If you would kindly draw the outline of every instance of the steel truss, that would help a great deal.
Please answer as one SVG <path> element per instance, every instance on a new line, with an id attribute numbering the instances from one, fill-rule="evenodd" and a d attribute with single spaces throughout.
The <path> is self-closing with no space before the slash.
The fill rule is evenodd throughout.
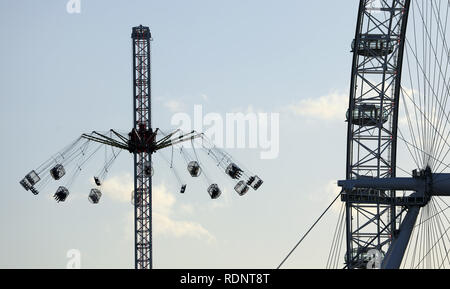
<path id="1" fill-rule="evenodd" d="M 381 7 L 373 7 L 373 1 L 360 0 L 356 32 L 353 45 L 353 59 L 348 116 L 346 179 L 379 178 L 390 178 L 396 175 L 397 125 L 403 53 L 410 0 L 380 1 Z M 342 198 L 346 206 L 346 268 L 358 268 L 362 266 L 360 256 L 369 249 L 376 249 L 384 253 L 391 243 L 391 239 L 396 229 L 396 205 L 389 201 L 379 201 L 380 199 L 389 200 L 395 199 L 396 195 L 395 191 L 358 189 L 343 192 Z"/>

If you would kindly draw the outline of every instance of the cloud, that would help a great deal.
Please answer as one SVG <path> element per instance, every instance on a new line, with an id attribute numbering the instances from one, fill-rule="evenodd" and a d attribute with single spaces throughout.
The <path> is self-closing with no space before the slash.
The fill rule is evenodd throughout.
<path id="1" fill-rule="evenodd" d="M 230 110 L 231 113 L 236 113 L 253 114 L 259 113 L 263 113 L 267 112 L 260 108 L 256 108 L 252 105 L 251 104 L 245 107 L 241 106 L 239 107 L 235 107 Z"/>
<path id="2" fill-rule="evenodd" d="M 158 235 L 171 236 L 178 238 L 187 237 L 195 238 L 211 242 L 215 241 L 215 237 L 206 229 L 201 224 L 189 221 L 181 220 L 174 218 L 176 202 L 176 198 L 169 192 L 164 184 L 153 187 L 152 193 L 153 209 L 153 217 L 154 233 Z M 131 174 L 123 174 L 123 175 L 112 177 L 106 180 L 102 185 L 104 195 L 116 201 L 131 203 L 131 193 L 133 189 L 133 180 Z M 184 211 L 186 210 L 186 205 L 180 209 Z M 193 213 L 193 208 L 188 209 Z"/>
<path id="3" fill-rule="evenodd" d="M 327 198 L 329 203 L 330 203 L 340 194 L 342 189 L 340 189 L 342 188 L 337 186 L 337 181 L 335 180 L 330 180 L 325 187 L 325 191 L 327 194 Z M 337 214 L 340 210 L 342 205 L 343 204 L 340 198 L 338 198 L 334 203 L 331 209 Z"/>
<path id="4" fill-rule="evenodd" d="M 323 204 L 324 207 L 329 205 L 336 197 L 341 192 L 341 188 L 337 184 L 337 180 L 330 180 L 325 183 L 325 182 L 318 186 L 318 190 L 314 191 L 307 196 L 310 201 Z M 331 209 L 334 213 L 338 213 L 342 205 L 340 198 L 338 198 L 334 203 Z"/>
<path id="5" fill-rule="evenodd" d="M 292 104 L 287 107 L 288 110 L 293 113 L 304 117 L 313 118 L 323 120 L 338 120 L 343 121 L 345 118 L 345 114 L 347 110 L 348 104 L 348 95 L 335 92 L 330 93 L 330 94 L 316 98 L 310 98 L 301 100 L 296 103 Z"/>
<path id="6" fill-rule="evenodd" d="M 184 111 L 185 109 L 185 105 L 181 102 L 177 100 L 169 100 L 164 103 L 164 106 L 170 110 L 170 112 L 174 113 Z"/>

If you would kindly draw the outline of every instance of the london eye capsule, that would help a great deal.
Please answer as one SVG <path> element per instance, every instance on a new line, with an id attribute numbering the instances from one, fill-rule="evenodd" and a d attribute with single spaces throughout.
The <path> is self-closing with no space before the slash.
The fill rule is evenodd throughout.
<path id="1" fill-rule="evenodd" d="M 251 187 L 255 190 L 257 190 L 263 183 L 263 182 L 256 174 L 255 176 L 251 176 L 247 182 L 247 185 Z"/>
<path id="2" fill-rule="evenodd" d="M 201 168 L 198 162 L 196 161 L 190 161 L 187 168 L 188 171 L 192 177 L 198 177 L 201 173 Z"/>
<path id="3" fill-rule="evenodd" d="M 212 199 L 217 199 L 221 195 L 221 191 L 218 186 L 217 184 L 211 184 L 208 189 L 208 193 Z"/>
<path id="4" fill-rule="evenodd" d="M 356 105 L 350 117 L 348 110 L 346 115 L 347 121 L 351 120 L 352 124 L 360 126 L 374 126 L 378 125 L 381 120 L 381 123 L 386 123 L 389 118 L 389 114 L 387 110 L 381 112 L 379 106 L 372 104 L 359 104 L 361 105 Z"/>
<path id="5" fill-rule="evenodd" d="M 58 180 L 62 178 L 65 174 L 66 173 L 64 168 L 63 165 L 59 164 L 58 164 L 50 170 L 50 175 L 52 176 L 54 180 Z"/>
<path id="6" fill-rule="evenodd" d="M 185 193 L 186 187 L 188 185 L 184 184 L 181 186 L 180 192 L 181 194 Z"/>
<path id="7" fill-rule="evenodd" d="M 67 188 L 62 186 L 60 186 L 57 190 L 55 194 L 54 195 L 55 200 L 59 203 L 60 202 L 64 202 L 68 196 L 69 194 L 69 192 Z"/>
<path id="8" fill-rule="evenodd" d="M 239 181 L 234 188 L 235 191 L 241 196 L 245 195 L 248 191 L 249 190 L 249 186 L 243 181 Z"/>
<path id="9" fill-rule="evenodd" d="M 239 179 L 242 175 L 243 170 L 239 168 L 236 164 L 232 163 L 230 164 L 229 164 L 225 171 L 227 175 L 228 175 L 233 179 Z"/>
<path id="10" fill-rule="evenodd" d="M 91 190 L 88 197 L 89 201 L 93 204 L 95 204 L 99 203 L 100 199 L 102 195 L 101 191 L 97 189 L 91 189 Z"/>
<path id="11" fill-rule="evenodd" d="M 370 57 L 377 57 L 384 56 L 390 54 L 394 51 L 395 44 L 395 40 L 387 39 L 386 35 L 378 34 L 361 34 L 358 45 L 357 46 L 354 39 L 352 45 L 352 52 L 356 51 L 358 55 Z"/>

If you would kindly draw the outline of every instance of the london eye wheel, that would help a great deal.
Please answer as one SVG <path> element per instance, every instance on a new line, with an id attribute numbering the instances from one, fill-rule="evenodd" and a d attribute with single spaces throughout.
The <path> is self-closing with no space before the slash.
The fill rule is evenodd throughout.
<path id="1" fill-rule="evenodd" d="M 450 104 L 448 100 L 450 93 L 450 75 L 449 71 L 450 53 L 447 41 L 450 0 L 361 0 L 359 5 L 356 31 L 352 46 L 353 59 L 349 103 L 346 119 L 348 123 L 347 142 L 346 180 L 340 180 L 342 207 L 337 223 L 327 267 L 365 268 L 378 266 L 382 268 L 450 268 L 450 156 Z"/>

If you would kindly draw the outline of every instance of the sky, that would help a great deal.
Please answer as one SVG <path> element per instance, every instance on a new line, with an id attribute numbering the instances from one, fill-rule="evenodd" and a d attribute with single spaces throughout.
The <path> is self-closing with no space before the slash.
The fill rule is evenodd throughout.
<path id="1" fill-rule="evenodd" d="M 219 200 L 211 200 L 206 192 L 206 184 L 200 180 L 189 180 L 189 190 L 183 195 L 179 194 L 175 179 L 161 158 L 154 158 L 154 268 L 275 268 L 338 192 L 335 182 L 345 176 L 346 111 L 351 67 L 350 47 L 356 23 L 358 1 L 293 1 L 219 0 L 157 1 L 132 0 L 128 1 L 81 0 L 81 13 L 67 13 L 65 0 L 0 0 L 0 126 L 3 137 L 0 147 L 0 173 L 2 184 L 0 191 L 0 268 L 67 268 L 69 250 L 80 251 L 82 268 L 134 268 L 133 208 L 129 201 L 132 188 L 132 156 L 124 151 L 111 170 L 102 189 L 103 195 L 100 205 L 92 206 L 86 197 L 92 185 L 90 170 L 77 179 L 66 202 L 57 204 L 52 198 L 54 185 L 35 197 L 18 185 L 23 176 L 86 131 L 116 129 L 129 132 L 132 125 L 132 85 L 131 28 L 140 24 L 149 26 L 152 34 L 152 90 L 154 126 L 166 130 L 174 129 L 173 116 L 181 112 L 193 117 L 195 105 L 201 105 L 204 114 L 214 113 L 223 117 L 232 112 L 279 114 L 279 153 L 274 159 L 261 159 L 261 148 L 232 148 L 226 150 L 265 181 L 262 187 L 240 198 L 233 189 L 234 184 L 215 168 L 208 170 L 208 177 L 217 180 L 224 192 Z M 284 268 L 323 268 L 326 264 L 338 211 L 338 207 L 333 209 L 286 263 Z M 94 172 L 102 165 L 100 160 L 89 164 Z"/>

